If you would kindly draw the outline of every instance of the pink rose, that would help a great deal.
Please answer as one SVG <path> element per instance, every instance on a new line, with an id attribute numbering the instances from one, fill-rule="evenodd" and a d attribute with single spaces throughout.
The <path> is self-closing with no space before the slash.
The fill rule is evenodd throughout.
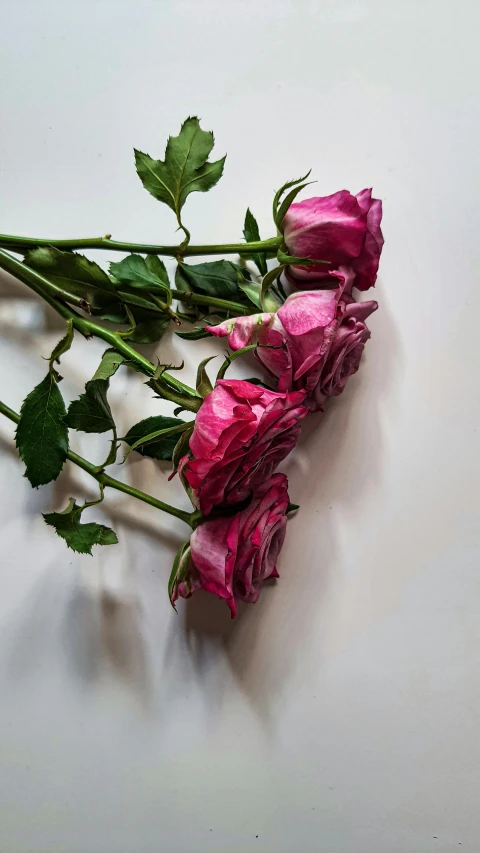
<path id="1" fill-rule="evenodd" d="M 319 378 L 310 398 L 310 406 L 313 411 L 323 410 L 323 403 L 327 397 L 340 395 L 343 391 L 349 377 L 357 372 L 365 345 L 371 334 L 364 321 L 377 309 L 378 305 L 375 301 L 359 303 L 352 301 L 345 305 L 341 318 L 334 335 L 326 358 L 323 362 Z"/>
<path id="2" fill-rule="evenodd" d="M 330 260 L 331 268 L 317 265 L 306 267 L 292 266 L 288 268 L 287 276 L 291 282 L 302 288 L 311 289 L 321 285 L 328 278 L 329 272 L 343 265 L 351 266 L 356 275 L 355 288 L 366 290 L 375 284 L 383 242 L 383 237 L 380 225 L 382 217 L 382 201 L 371 198 L 371 189 L 365 189 L 355 196 L 344 190 L 327 197 L 312 198 L 291 205 L 283 219 L 284 237 L 290 253 L 298 257 L 309 257 L 319 260 Z"/>
<path id="3" fill-rule="evenodd" d="M 219 517 L 206 520 L 193 532 L 190 542 L 190 557 L 188 566 L 174 582 L 171 600 L 173 604 L 179 597 L 188 598 L 198 589 L 203 589 L 225 599 L 231 611 L 232 619 L 236 616 L 238 600 L 252 603 L 257 600 L 262 582 L 269 577 L 278 577 L 276 561 L 284 541 L 286 529 L 286 514 L 289 503 L 287 488 L 288 482 L 284 474 L 276 473 L 256 488 L 251 501 L 245 509 L 230 516 Z"/>
<path id="4" fill-rule="evenodd" d="M 305 403 L 313 411 L 322 410 L 325 397 L 338 395 L 342 392 L 349 377 L 357 371 L 364 346 L 370 335 L 364 321 L 378 306 L 374 300 L 357 304 L 351 295 L 353 272 L 349 267 L 330 272 L 341 282 L 335 290 L 301 291 L 291 294 L 277 312 L 269 315 L 256 315 L 252 318 L 241 317 L 226 321 L 214 327 L 208 327 L 210 332 L 218 336 L 228 336 L 230 346 L 236 350 L 236 341 L 245 339 L 238 329 L 247 322 L 252 334 L 261 345 L 277 347 L 273 349 L 259 347 L 257 356 L 263 365 L 278 378 L 278 390 L 284 392 L 303 389 L 307 395 Z"/>
<path id="5" fill-rule="evenodd" d="M 196 417 L 194 430 L 189 442 L 190 453 L 181 460 L 179 470 L 183 483 L 191 492 L 193 501 L 205 515 L 209 515 L 213 507 L 233 505 L 247 499 L 255 488 L 265 481 L 296 444 L 301 428 L 301 422 L 308 411 L 302 404 L 305 398 L 305 391 L 301 390 L 290 393 L 275 392 L 242 380 L 219 380 L 214 389 L 205 399 Z"/>

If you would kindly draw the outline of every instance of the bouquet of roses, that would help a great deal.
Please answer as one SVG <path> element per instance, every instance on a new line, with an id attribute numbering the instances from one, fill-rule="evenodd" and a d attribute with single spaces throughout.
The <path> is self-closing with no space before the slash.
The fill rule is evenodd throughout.
<path id="1" fill-rule="evenodd" d="M 356 372 L 370 333 L 365 321 L 377 307 L 376 301 L 359 301 L 355 291 L 367 291 L 375 283 L 383 241 L 381 229 L 382 205 L 367 189 L 354 196 L 344 189 L 330 196 L 294 201 L 310 175 L 285 183 L 273 198 L 274 237 L 262 240 L 255 217 L 247 210 L 242 243 L 194 246 L 182 216 L 188 194 L 211 190 L 222 176 L 225 158 L 210 161 L 214 135 L 201 129 L 198 118 L 187 118 L 177 137 L 169 137 L 163 161 L 135 150 L 136 170 L 146 190 L 172 210 L 185 239 L 177 246 L 147 245 L 113 241 L 110 235 L 93 239 L 53 240 L 0 235 L 0 265 L 39 295 L 65 320 L 65 334 L 52 351 L 44 380 L 27 395 L 18 414 L 0 402 L 0 411 L 17 424 L 16 444 L 33 488 L 57 479 L 67 459 L 88 472 L 99 483 L 99 499 L 81 504 L 72 498 L 63 511 L 44 513 L 44 518 L 74 551 L 91 554 L 92 545 L 111 545 L 118 541 L 113 529 L 82 518 L 86 509 L 102 501 L 105 486 L 120 490 L 183 520 L 193 531 L 177 552 L 167 588 L 172 603 L 202 588 L 224 599 L 235 617 L 238 601 L 256 602 L 263 580 L 278 576 L 276 562 L 285 537 L 287 514 L 298 508 L 289 501 L 287 477 L 275 470 L 297 442 L 305 416 L 323 410 L 327 398 L 341 394 L 349 377 Z M 195 389 L 171 373 L 182 368 L 149 361 L 136 346 L 159 341 L 172 322 L 179 337 L 193 341 L 210 335 L 226 339 L 230 351 L 213 381 L 205 359 L 199 364 Z M 116 462 L 121 441 L 129 452 L 172 462 L 172 477 L 177 473 L 194 506 L 191 512 L 174 507 L 111 476 L 106 470 Z M 120 439 L 108 400 L 109 382 L 119 368 L 139 372 L 157 396 L 175 403 L 173 417 L 155 416 L 136 423 Z M 61 378 L 57 368 L 62 355 L 72 346 L 76 332 L 86 338 L 97 336 L 108 344 L 99 366 L 80 397 L 66 408 L 59 386 Z M 69 430 L 112 434 L 104 465 L 96 466 L 69 449 Z M 230 380 L 226 375 L 232 360 L 252 351 L 270 379 Z M 108 272 L 79 252 L 83 249 L 108 249 L 124 253 L 123 259 L 110 265 Z M 239 254 L 240 264 L 224 259 L 193 264 L 185 261 L 190 256 Z M 173 288 L 161 255 L 177 260 Z M 179 331 L 184 322 L 193 324 L 193 330 Z M 182 413 L 195 413 L 195 419 L 177 417 Z"/>

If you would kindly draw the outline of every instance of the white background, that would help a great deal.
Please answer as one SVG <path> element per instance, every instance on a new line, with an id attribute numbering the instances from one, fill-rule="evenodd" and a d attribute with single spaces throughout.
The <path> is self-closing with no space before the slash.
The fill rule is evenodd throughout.
<path id="1" fill-rule="evenodd" d="M 358 853 L 417 853 L 480 849 L 479 768 L 480 655 L 478 531 L 479 186 L 478 35 L 480 16 L 475 0 L 273 0 L 269 1 L 1 1 L 2 24 L 0 169 L 1 231 L 39 236 L 101 236 L 150 242 L 175 241 L 173 215 L 144 191 L 133 169 L 133 145 L 160 158 L 167 136 L 191 113 L 216 132 L 216 156 L 229 152 L 224 177 L 214 192 L 189 198 L 184 214 L 196 243 L 239 240 L 246 206 L 256 213 L 264 237 L 274 234 L 269 212 L 274 189 L 313 167 L 316 194 L 371 186 L 384 201 L 385 247 L 375 296 L 381 307 L 369 322 L 373 334 L 360 372 L 324 415 L 309 418 L 298 448 L 284 466 L 301 513 L 291 521 L 279 565 L 281 579 L 231 623 L 226 606 L 203 593 L 180 605 L 177 617 L 167 601 L 166 584 L 174 551 L 187 532 L 184 525 L 114 493 L 95 516 L 116 528 L 121 544 L 84 558 L 74 554 L 45 525 L 39 513 L 64 506 L 69 495 L 93 496 L 92 482 L 72 470 L 57 483 L 32 492 L 11 444 L 12 424 L 1 422 L 0 521 L 0 848 L 3 853 L 120 853 L 170 851 Z M 32 301 L 25 287 L 3 276 L 0 396 L 14 408 L 46 372 L 42 359 L 62 332 L 58 321 Z M 111 384 L 115 412 L 123 428 L 162 409 L 137 377 L 120 371 Z M 167 484 L 167 470 L 139 457 L 118 472 L 135 484 L 187 507 L 179 482 Z M 74 398 L 99 361 L 101 345 L 80 340 L 62 363 L 64 396 Z M 181 343 L 176 339 L 158 347 L 163 360 L 187 358 L 186 382 L 202 354 L 222 350 L 215 342 Z M 76 435 L 74 445 L 100 461 L 106 443 Z"/>

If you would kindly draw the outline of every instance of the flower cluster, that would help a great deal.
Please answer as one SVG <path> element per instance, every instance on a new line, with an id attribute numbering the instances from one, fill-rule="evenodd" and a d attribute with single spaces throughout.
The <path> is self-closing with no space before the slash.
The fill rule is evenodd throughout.
<path id="1" fill-rule="evenodd" d="M 289 282 L 303 289 L 292 292 L 278 310 L 233 318 L 206 329 L 213 335 L 228 338 L 229 347 L 236 352 L 255 342 L 257 358 L 277 381 L 276 392 L 245 381 L 221 379 L 205 400 L 196 418 L 188 455 L 183 456 L 179 468 L 183 482 L 203 516 L 246 501 L 247 505 L 231 515 L 204 520 L 191 537 L 189 559 L 174 580 L 170 598 L 188 597 L 200 587 L 225 599 L 235 617 L 238 601 L 256 602 L 263 579 L 277 577 L 276 560 L 285 536 L 286 515 L 289 505 L 286 476 L 273 472 L 295 445 L 306 413 L 323 410 L 326 398 L 341 394 L 349 377 L 356 372 L 370 332 L 364 321 L 377 309 L 376 301 L 356 301 L 352 290 L 365 290 L 375 283 L 383 240 L 380 224 L 382 212 L 381 202 L 371 198 L 371 190 L 364 190 L 355 197 L 344 190 L 326 198 L 314 198 L 290 206 L 284 220 L 284 237 L 290 254 L 331 260 L 328 270 L 290 265 L 285 273 Z"/>
<path id="2" fill-rule="evenodd" d="M 197 117 L 186 119 L 177 136 L 169 136 L 163 160 L 135 150 L 135 165 L 142 184 L 153 197 L 170 208 L 185 239 L 177 246 L 115 242 L 110 235 L 101 238 L 59 241 L 0 234 L 0 267 L 14 275 L 50 305 L 66 322 L 65 334 L 51 352 L 46 377 L 27 395 L 18 414 L 0 400 L 0 412 L 17 423 L 16 442 L 30 485 L 37 487 L 57 479 L 67 459 L 89 473 L 100 485 L 99 499 L 81 504 L 74 499 L 61 511 L 44 513 L 45 522 L 76 552 L 91 554 L 92 546 L 116 544 L 116 533 L 105 525 L 81 522 L 82 513 L 102 501 L 105 487 L 118 489 L 183 521 L 194 531 L 176 555 L 168 586 L 171 604 L 201 588 L 224 599 L 235 617 L 239 601 L 256 602 L 263 580 L 278 576 L 276 562 L 285 537 L 287 514 L 297 507 L 289 501 L 287 477 L 276 469 L 297 444 L 304 419 L 309 413 L 323 411 L 328 398 L 341 395 L 350 376 L 357 371 L 370 331 L 365 323 L 378 304 L 357 297 L 375 284 L 383 242 L 381 227 L 382 205 L 367 188 L 355 196 L 344 190 L 329 196 L 296 201 L 307 177 L 285 183 L 275 195 L 272 210 L 277 235 L 262 241 L 254 215 L 247 209 L 243 233 L 246 242 L 207 246 L 190 245 L 190 232 L 183 222 L 183 208 L 190 193 L 210 191 L 222 177 L 225 159 L 209 160 L 214 144 L 213 132 L 203 130 Z M 227 338 L 231 351 L 212 384 L 206 368 L 208 358 L 198 366 L 196 388 L 188 387 L 169 371 L 182 368 L 149 361 L 135 345 L 158 343 L 173 320 L 177 334 L 188 341 L 206 337 Z M 171 463 L 192 501 L 192 512 L 175 507 L 108 475 L 104 469 L 116 462 L 120 441 L 132 452 Z M 110 381 L 120 367 L 140 373 L 157 397 L 175 403 L 174 417 L 152 416 L 132 425 L 121 440 L 107 396 Z M 97 336 L 108 344 L 98 368 L 78 399 L 66 406 L 58 386 L 61 378 L 55 366 L 71 346 L 76 331 L 86 339 Z M 112 433 L 110 448 L 103 466 L 95 465 L 69 450 L 71 431 Z M 224 378 L 231 361 L 251 349 L 267 372 L 269 385 L 256 378 L 247 381 Z M 129 252 L 106 271 L 75 248 Z M 187 257 L 240 254 L 241 264 L 226 259 L 189 264 Z M 160 255 L 176 259 L 174 288 Z M 178 331 L 185 320 L 197 325 L 190 331 Z M 181 412 L 194 413 L 194 421 L 177 418 Z M 4 249 L 24 255 L 21 262 Z"/>

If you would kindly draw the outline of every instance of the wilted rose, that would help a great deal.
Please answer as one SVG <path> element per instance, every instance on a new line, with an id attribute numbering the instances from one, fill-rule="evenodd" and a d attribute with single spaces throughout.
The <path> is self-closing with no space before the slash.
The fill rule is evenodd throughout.
<path id="1" fill-rule="evenodd" d="M 256 487 L 266 480 L 296 444 L 301 428 L 301 422 L 308 412 L 304 405 L 305 391 L 276 392 L 243 380 L 219 380 L 214 389 L 205 399 L 196 417 L 194 430 L 189 442 L 190 453 L 181 460 L 179 470 L 182 480 L 191 493 L 195 504 L 208 516 L 214 507 L 234 505 L 249 497 Z"/>
<path id="2" fill-rule="evenodd" d="M 285 537 L 286 527 L 286 515 L 289 503 L 287 476 L 278 472 L 257 487 L 248 506 L 233 515 L 208 519 L 200 524 L 191 536 L 188 562 L 173 585 L 171 599 L 173 604 L 179 597 L 188 598 L 198 589 L 203 589 L 226 600 L 233 618 L 236 616 L 238 600 L 254 603 L 258 598 L 262 582 L 270 577 L 278 577 L 276 562 Z"/>
<path id="3" fill-rule="evenodd" d="M 331 290 L 298 291 L 290 295 L 276 313 L 257 315 L 249 318 L 239 317 L 208 329 L 215 335 L 228 337 L 230 348 L 236 349 L 238 340 L 245 340 L 245 335 L 238 330 L 248 328 L 251 334 L 261 345 L 257 351 L 257 356 L 263 365 L 278 378 L 278 389 L 284 392 L 303 389 L 307 395 L 305 403 L 313 411 L 322 410 L 325 397 L 338 395 L 342 392 L 349 377 L 357 371 L 365 343 L 371 335 L 364 322 L 378 306 L 375 301 L 356 303 L 351 294 L 353 275 L 351 268 L 341 268 L 330 273 L 339 280 L 339 286 Z"/>

